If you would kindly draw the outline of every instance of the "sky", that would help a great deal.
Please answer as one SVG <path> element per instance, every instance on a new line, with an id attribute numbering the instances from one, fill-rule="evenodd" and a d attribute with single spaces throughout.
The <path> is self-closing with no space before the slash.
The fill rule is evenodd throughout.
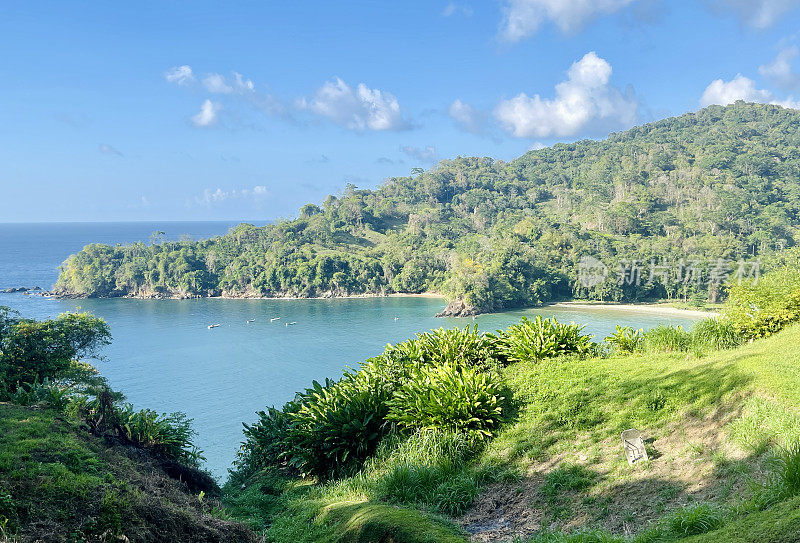
<path id="1" fill-rule="evenodd" d="M 295 216 L 300 206 L 339 192 L 349 183 L 365 189 L 455 156 L 488 156 L 508 161 L 538 147 L 587 138 L 598 139 L 632 126 L 740 99 L 800 108 L 800 0 L 539 0 L 271 1 L 9 2 L 0 5 L 0 222 L 166 220 L 271 220 Z"/>

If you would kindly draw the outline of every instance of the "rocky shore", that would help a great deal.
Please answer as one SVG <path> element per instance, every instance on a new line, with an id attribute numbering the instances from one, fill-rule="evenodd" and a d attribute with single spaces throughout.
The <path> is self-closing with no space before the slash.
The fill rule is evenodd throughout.
<path id="1" fill-rule="evenodd" d="M 434 315 L 437 317 L 469 317 L 477 315 L 481 312 L 478 309 L 468 304 L 462 300 L 454 300 L 449 302 L 443 311 Z"/>

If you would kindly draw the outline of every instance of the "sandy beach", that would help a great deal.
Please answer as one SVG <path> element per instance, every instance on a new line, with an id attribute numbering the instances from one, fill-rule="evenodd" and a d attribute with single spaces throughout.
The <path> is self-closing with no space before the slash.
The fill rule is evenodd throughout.
<path id="1" fill-rule="evenodd" d="M 553 307 L 557 307 L 573 309 L 590 309 L 599 310 L 633 312 L 680 316 L 699 318 L 705 318 L 716 317 L 720 313 L 709 311 L 685 309 L 668 306 L 664 304 L 629 304 L 597 303 L 581 301 L 569 301 L 567 302 L 558 302 L 546 305 Z"/>

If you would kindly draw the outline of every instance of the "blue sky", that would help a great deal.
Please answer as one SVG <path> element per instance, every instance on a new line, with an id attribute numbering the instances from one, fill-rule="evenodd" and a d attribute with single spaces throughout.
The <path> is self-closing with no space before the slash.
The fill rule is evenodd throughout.
<path id="1" fill-rule="evenodd" d="M 0 9 L 0 221 L 143 220 L 263 220 L 293 216 L 300 205 L 340 191 L 348 181 L 360 187 L 376 187 L 383 179 L 460 155 L 478 155 L 510 160 L 532 148 L 589 137 L 598 138 L 636 124 L 740 99 L 800 107 L 800 0 L 489 0 L 296 2 L 30 2 Z"/>

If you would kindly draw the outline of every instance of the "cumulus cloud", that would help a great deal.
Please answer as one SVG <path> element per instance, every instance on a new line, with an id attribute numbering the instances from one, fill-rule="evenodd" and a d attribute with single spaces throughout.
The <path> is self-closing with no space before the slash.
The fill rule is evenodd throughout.
<path id="1" fill-rule="evenodd" d="M 405 146 L 401 146 L 400 151 L 412 158 L 423 163 L 434 163 L 438 161 L 439 157 L 434 146 L 421 147 Z"/>
<path id="2" fill-rule="evenodd" d="M 759 73 L 772 81 L 781 88 L 787 90 L 796 90 L 800 89 L 800 73 L 796 73 L 792 71 L 794 61 L 800 53 L 800 49 L 796 46 L 790 46 L 781 50 L 773 61 L 759 67 Z"/>
<path id="3" fill-rule="evenodd" d="M 224 190 L 220 188 L 214 190 L 206 188 L 203 193 L 195 198 L 195 202 L 202 205 L 209 206 L 223 202 L 227 200 L 238 199 L 261 199 L 269 195 L 268 187 L 261 185 L 256 185 L 251 188 Z"/>
<path id="4" fill-rule="evenodd" d="M 198 127 L 208 127 L 217 125 L 219 113 L 223 107 L 219 104 L 207 98 L 202 104 L 199 112 L 191 118 L 194 125 Z"/>
<path id="5" fill-rule="evenodd" d="M 557 25 L 563 33 L 575 33 L 599 16 L 610 14 L 632 3 L 635 0 L 506 0 L 503 9 L 503 18 L 500 29 L 500 37 L 506 41 L 515 42 L 535 34 L 543 23 L 550 21 Z"/>
<path id="6" fill-rule="evenodd" d="M 718 10 L 722 10 L 733 9 L 739 17 L 743 23 L 758 30 L 763 30 L 769 28 L 785 14 L 800 6 L 800 0 L 716 0 L 715 4 Z"/>
<path id="7" fill-rule="evenodd" d="M 361 82 L 355 89 L 338 77 L 334 80 L 327 82 L 317 90 L 314 96 L 309 99 L 302 98 L 297 101 L 297 107 L 311 111 L 351 130 L 361 131 L 368 130 L 382 131 L 387 130 L 401 130 L 409 127 L 409 123 L 404 119 L 398 100 L 390 93 L 376 89 L 371 89 Z"/>
<path id="8" fill-rule="evenodd" d="M 187 65 L 174 67 L 164 73 L 164 76 L 167 82 L 179 85 L 186 85 L 195 81 L 195 78 L 191 67 Z"/>
<path id="9" fill-rule="evenodd" d="M 721 79 L 713 80 L 705 90 L 700 100 L 700 105 L 703 107 L 714 104 L 721 105 L 728 105 L 740 100 L 747 102 L 768 103 L 794 109 L 800 109 L 800 104 L 791 97 L 783 100 L 778 99 L 768 90 L 756 88 L 755 81 L 738 73 L 733 79 L 727 82 Z"/>
<path id="10" fill-rule="evenodd" d="M 534 137 L 539 138 L 571 136 L 583 131 L 598 132 L 632 126 L 638 119 L 638 101 L 631 90 L 625 93 L 609 83 L 612 69 L 609 63 L 594 52 L 590 52 L 570 67 L 567 80 L 556 85 L 554 99 L 546 99 L 537 94 L 530 97 L 524 93 L 508 100 L 501 101 L 495 110 L 495 117 L 507 132 L 516 137 Z"/>
<path id="11" fill-rule="evenodd" d="M 479 134 L 484 133 L 488 119 L 486 113 L 478 110 L 458 98 L 448 107 L 448 114 L 455 122 L 462 129 L 472 133 Z"/>
<path id="12" fill-rule="evenodd" d="M 108 144 L 102 143 L 98 145 L 98 150 L 103 154 L 115 156 L 119 156 L 119 157 L 123 156 L 121 152 L 114 147 Z"/>

